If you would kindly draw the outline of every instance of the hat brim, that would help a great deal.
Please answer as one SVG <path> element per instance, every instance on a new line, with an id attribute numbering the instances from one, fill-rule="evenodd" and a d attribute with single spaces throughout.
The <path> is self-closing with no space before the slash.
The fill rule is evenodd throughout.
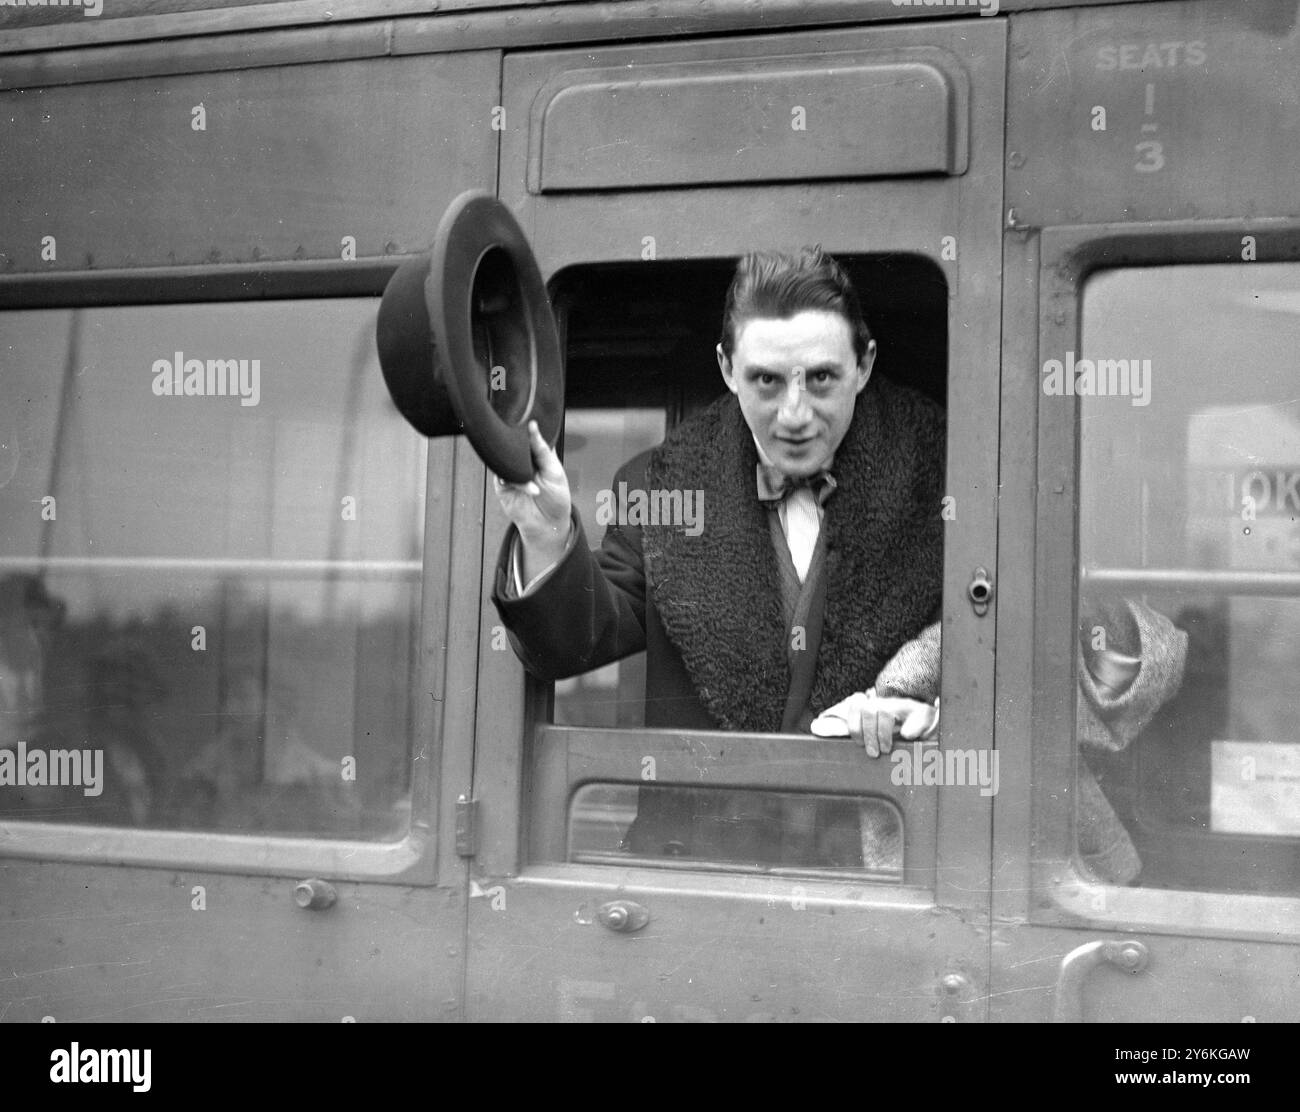
<path id="1" fill-rule="evenodd" d="M 465 432 L 488 469 L 511 483 L 528 482 L 535 472 L 526 424 L 536 419 L 543 439 L 553 446 L 559 434 L 563 411 L 563 366 L 557 330 L 542 276 L 525 236 L 506 206 L 489 194 L 471 190 L 457 198 L 446 211 L 435 236 L 425 291 L 436 369 Z"/>
<path id="2" fill-rule="evenodd" d="M 392 400 L 409 423 L 425 437 L 465 434 L 489 469 L 510 482 L 526 483 L 535 473 L 526 425 L 536 419 L 543 437 L 552 447 L 558 438 L 563 412 L 563 365 L 558 334 L 541 273 L 520 227 L 503 203 L 483 191 L 469 191 L 455 198 L 440 221 L 430 253 L 404 261 L 386 285 L 376 324 L 376 338 L 382 372 Z"/>

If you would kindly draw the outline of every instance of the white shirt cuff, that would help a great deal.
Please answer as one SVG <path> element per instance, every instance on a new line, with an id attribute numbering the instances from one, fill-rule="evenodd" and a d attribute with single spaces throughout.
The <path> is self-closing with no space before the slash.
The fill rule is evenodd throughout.
<path id="1" fill-rule="evenodd" d="M 571 522 L 566 544 L 564 554 L 525 584 L 522 580 L 522 541 L 517 529 L 513 534 L 509 557 L 509 569 L 510 581 L 514 588 L 513 598 L 522 598 L 528 595 L 562 563 L 569 550 L 569 544 L 573 538 L 573 527 Z"/>

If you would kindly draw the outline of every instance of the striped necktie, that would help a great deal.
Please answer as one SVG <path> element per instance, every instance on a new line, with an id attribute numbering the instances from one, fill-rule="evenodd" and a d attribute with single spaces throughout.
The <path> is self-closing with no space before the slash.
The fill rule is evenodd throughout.
<path id="1" fill-rule="evenodd" d="M 757 490 L 759 501 L 778 506 L 784 501 L 785 509 L 786 542 L 800 583 L 805 581 L 820 530 L 819 506 L 823 506 L 838 485 L 829 471 L 824 470 L 806 480 L 793 480 L 774 467 L 760 462 L 757 466 Z"/>

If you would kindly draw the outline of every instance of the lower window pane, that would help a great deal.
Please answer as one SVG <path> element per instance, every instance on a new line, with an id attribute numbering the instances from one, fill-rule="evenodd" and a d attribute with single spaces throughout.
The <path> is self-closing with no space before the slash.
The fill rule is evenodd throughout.
<path id="1" fill-rule="evenodd" d="M 1279 654 L 1292 653 L 1300 638 L 1300 601 L 1233 597 L 1163 596 L 1146 598 L 1152 612 L 1169 614 L 1172 626 L 1187 634 L 1183 679 L 1176 694 L 1160 707 L 1127 750 L 1083 746 L 1085 764 L 1132 841 L 1141 884 L 1153 887 L 1203 889 L 1229 892 L 1300 893 L 1300 735 L 1295 716 L 1295 694 L 1288 684 L 1270 681 L 1278 672 Z"/>
<path id="2" fill-rule="evenodd" d="M 569 860 L 586 863 L 639 863 L 713 865 L 761 871 L 776 869 L 851 870 L 901 882 L 903 872 L 903 821 L 897 807 L 887 799 L 790 792 L 676 787 L 665 785 L 587 784 L 574 793 L 569 820 Z"/>

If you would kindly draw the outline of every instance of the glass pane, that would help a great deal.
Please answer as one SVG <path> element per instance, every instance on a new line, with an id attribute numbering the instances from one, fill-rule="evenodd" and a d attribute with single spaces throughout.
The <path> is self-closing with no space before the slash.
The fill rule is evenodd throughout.
<path id="1" fill-rule="evenodd" d="M 1187 266 L 1102 273 L 1089 282 L 1084 295 L 1082 352 L 1075 371 L 1081 409 L 1080 596 L 1080 850 L 1107 879 L 1157 886 L 1260 891 L 1300 891 L 1300 695 L 1294 682 L 1300 643 L 1300 404 L 1296 389 L 1300 326 L 1300 265 L 1253 264 L 1239 267 Z M 1140 574 L 1155 569 L 1170 573 L 1158 585 Z"/>
<path id="2" fill-rule="evenodd" d="M 666 414 L 662 408 L 585 408 L 570 410 L 565 418 L 564 462 L 574 504 L 582 522 L 589 545 L 598 546 L 606 528 L 597 517 L 601 491 L 608 487 L 622 463 L 662 442 L 666 429 Z M 578 676 L 555 683 L 554 723 L 568 725 L 633 727 L 644 725 L 645 655 L 640 653 Z"/>
<path id="3" fill-rule="evenodd" d="M 373 337 L 378 298 L 11 312 L 0 316 L 0 811 L 13 818 L 158 827 L 396 838 L 408 827 L 426 449 L 393 408 L 380 377 Z M 96 784 L 66 782 L 74 771 Z"/>
<path id="4" fill-rule="evenodd" d="M 569 826 L 569 860 L 582 863 L 665 864 L 677 859 L 695 869 L 705 864 L 762 871 L 779 868 L 868 872 L 876 879 L 901 881 L 903 873 L 903 822 L 897 807 L 887 799 L 786 792 L 590 783 L 579 789 L 571 803 Z"/>

